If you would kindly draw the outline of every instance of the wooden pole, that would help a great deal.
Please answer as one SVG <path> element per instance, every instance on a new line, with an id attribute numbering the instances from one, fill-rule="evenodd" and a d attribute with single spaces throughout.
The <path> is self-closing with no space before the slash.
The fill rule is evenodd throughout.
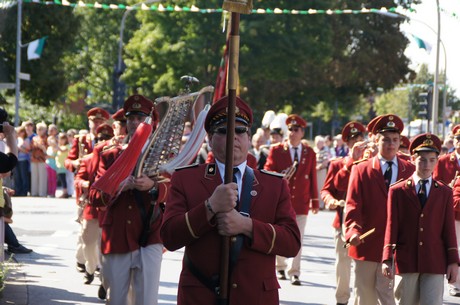
<path id="1" fill-rule="evenodd" d="M 234 143 L 235 121 L 236 95 L 238 76 L 239 52 L 239 26 L 240 14 L 232 12 L 231 17 L 229 48 L 228 91 L 227 133 L 226 144 L 225 176 L 224 183 L 231 183 L 233 179 L 233 149 Z M 227 305 L 228 303 L 229 276 L 230 244 L 230 238 L 226 236 L 223 236 L 221 242 L 221 254 L 220 277 L 220 291 L 218 301 L 218 305 Z"/>

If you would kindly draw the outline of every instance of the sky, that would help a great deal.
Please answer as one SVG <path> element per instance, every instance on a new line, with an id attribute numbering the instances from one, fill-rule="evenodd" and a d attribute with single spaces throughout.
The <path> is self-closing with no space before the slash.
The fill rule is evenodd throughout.
<path id="1" fill-rule="evenodd" d="M 430 72 L 434 74 L 436 65 L 437 18 L 436 0 L 424 0 L 422 4 L 415 6 L 416 12 L 404 13 L 412 20 L 403 24 L 400 28 L 408 35 L 411 42 L 404 54 L 412 60 L 411 68 L 418 71 L 421 64 L 428 64 Z M 445 57 L 442 43 L 440 47 L 439 64 L 439 73 L 443 73 L 446 66 L 448 85 L 456 90 L 457 96 L 460 94 L 460 58 L 459 54 L 460 48 L 460 0 L 439 0 L 439 5 L 441 9 L 440 17 L 441 21 L 440 37 L 445 49 L 446 56 Z M 410 33 L 428 42 L 432 45 L 432 49 L 429 54 L 425 49 L 419 48 L 414 39 L 410 37 Z"/>

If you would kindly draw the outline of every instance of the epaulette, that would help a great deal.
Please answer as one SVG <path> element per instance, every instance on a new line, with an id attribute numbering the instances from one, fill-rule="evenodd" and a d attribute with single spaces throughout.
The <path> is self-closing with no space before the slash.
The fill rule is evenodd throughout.
<path id="1" fill-rule="evenodd" d="M 446 186 L 447 187 L 452 188 L 450 189 L 454 188 L 449 184 L 445 182 L 442 180 L 433 180 L 435 187 L 439 187 L 436 185 L 439 183 Z"/>
<path id="2" fill-rule="evenodd" d="M 191 168 L 197 167 L 200 165 L 197 163 L 193 164 L 180 167 L 175 168 L 175 171 L 178 171 Z"/>
<path id="3" fill-rule="evenodd" d="M 280 178 L 283 178 L 284 176 L 284 175 L 279 173 L 265 170 L 260 170 L 261 173 L 273 176 Z"/>
<path id="4" fill-rule="evenodd" d="M 395 183 L 390 184 L 390 187 L 404 180 L 405 179 L 401 179 L 394 182 Z"/>
<path id="5" fill-rule="evenodd" d="M 368 158 L 364 158 L 353 162 L 354 165 L 356 165 L 368 160 L 370 160 Z"/>

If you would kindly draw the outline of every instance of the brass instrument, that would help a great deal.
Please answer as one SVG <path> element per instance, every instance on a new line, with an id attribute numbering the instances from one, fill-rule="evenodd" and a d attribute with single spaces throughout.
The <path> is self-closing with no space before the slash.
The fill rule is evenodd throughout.
<path id="1" fill-rule="evenodd" d="M 285 179 L 290 180 L 292 178 L 296 171 L 298 163 L 298 161 L 294 161 L 292 165 L 285 170 L 283 171 L 284 177 Z"/>
<path id="2" fill-rule="evenodd" d="M 199 117 L 201 117 L 201 122 L 195 124 L 192 134 L 187 142 L 194 144 L 193 147 L 181 150 L 181 142 L 184 126 L 192 106 L 200 108 L 200 105 L 194 105 L 201 101 L 203 105 L 211 100 L 211 94 L 214 89 L 211 85 L 201 89 L 199 92 L 189 93 L 172 98 L 168 97 L 163 97 L 155 99 L 155 108 L 164 102 L 168 107 L 167 112 L 163 117 L 159 126 L 156 130 L 150 137 L 144 149 L 143 153 L 138 160 L 134 172 L 134 176 L 138 177 L 144 174 L 150 178 L 157 181 L 165 181 L 165 178 L 161 174 L 165 172 L 172 173 L 176 167 L 187 165 L 191 162 L 198 152 L 205 138 L 204 125 L 204 119 L 206 115 L 201 112 Z M 173 168 L 167 166 L 173 161 L 175 161 Z"/>
<path id="3" fill-rule="evenodd" d="M 453 179 L 449 184 L 450 187 L 453 188 L 454 188 L 455 183 L 459 175 L 459 171 L 457 171 L 456 170 L 455 175 Z"/>

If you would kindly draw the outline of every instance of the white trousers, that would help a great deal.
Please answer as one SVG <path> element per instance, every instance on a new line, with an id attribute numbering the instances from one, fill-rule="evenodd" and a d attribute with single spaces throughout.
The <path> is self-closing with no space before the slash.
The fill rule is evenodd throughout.
<path id="1" fill-rule="evenodd" d="M 296 276 L 300 276 L 301 272 L 301 263 L 302 249 L 302 245 L 299 251 L 296 256 L 292 260 L 291 265 L 288 271 L 288 277 Z M 303 239 L 307 221 L 307 215 L 296 215 L 296 221 L 300 231 L 300 236 L 301 244 L 303 244 Z M 276 270 L 285 270 L 288 266 L 286 257 L 276 256 Z"/>
<path id="2" fill-rule="evenodd" d="M 355 260 L 355 283 L 354 288 L 355 300 L 354 305 L 373 305 L 377 304 L 384 305 L 396 305 L 394 297 L 393 289 L 390 288 L 390 280 L 382 275 L 381 268 L 382 270 L 382 264 L 380 263 L 368 261 Z"/>
<path id="3" fill-rule="evenodd" d="M 99 225 L 98 219 L 93 219 L 89 220 L 83 219 L 82 221 L 81 230 L 82 250 L 85 260 L 85 265 L 86 271 L 90 274 L 94 274 L 95 271 L 98 265 L 100 265 L 99 259 L 100 247 L 101 233 L 101 229 Z"/>
<path id="4" fill-rule="evenodd" d="M 42 162 L 31 162 L 31 196 L 35 196 L 46 197 L 47 195 L 47 186 L 48 188 L 47 181 L 48 177 L 46 167 L 46 163 Z"/>
<path id="5" fill-rule="evenodd" d="M 119 254 L 108 254 L 102 255 L 102 270 L 104 281 L 104 285 L 107 290 L 107 305 L 125 305 L 129 304 L 138 305 L 158 305 L 158 295 L 163 247 L 163 244 L 154 244 L 129 253 Z M 128 293 L 130 286 L 132 286 L 132 293 Z"/>
<path id="6" fill-rule="evenodd" d="M 350 285 L 351 269 L 351 265 L 352 259 L 348 255 L 348 249 L 344 248 L 345 243 L 342 238 L 342 231 L 335 229 L 335 234 L 334 238 L 335 242 L 335 249 L 336 259 L 335 263 L 336 273 L 336 295 L 335 293 L 337 303 L 341 303 L 345 304 L 348 303 L 350 296 Z"/>
<path id="7" fill-rule="evenodd" d="M 395 277 L 398 281 L 395 291 L 395 296 L 399 305 L 443 305 L 444 280 L 444 274 L 431 274 L 409 273 L 405 273 Z"/>

